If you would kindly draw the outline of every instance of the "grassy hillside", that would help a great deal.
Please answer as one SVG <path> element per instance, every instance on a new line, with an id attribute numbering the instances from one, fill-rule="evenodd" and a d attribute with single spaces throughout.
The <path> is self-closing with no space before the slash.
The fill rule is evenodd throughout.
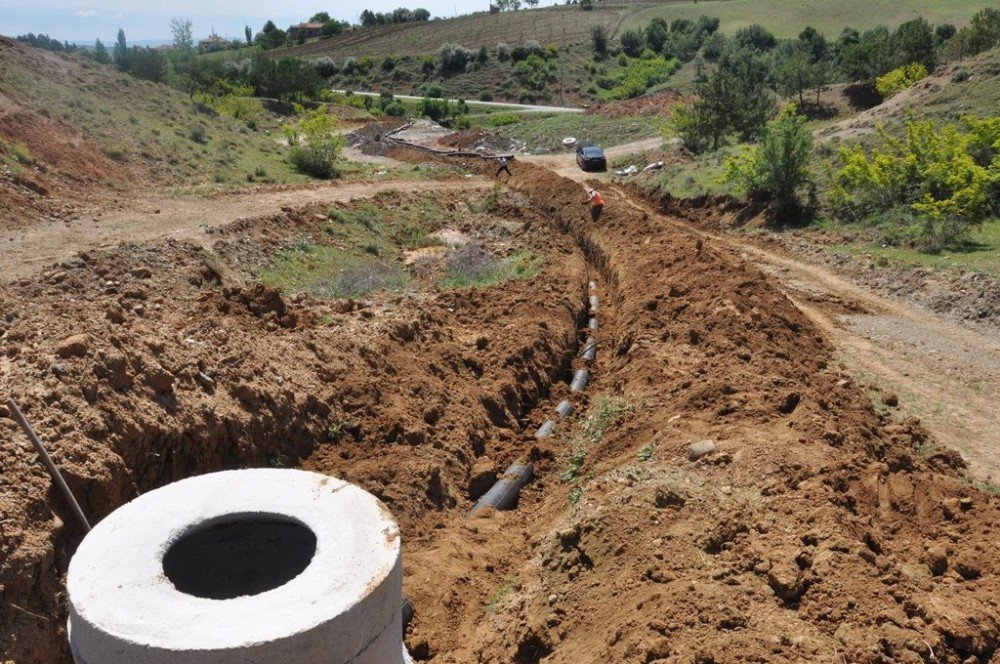
<path id="1" fill-rule="evenodd" d="M 195 103 L 186 95 L 165 86 L 136 79 L 82 57 L 38 50 L 7 40 L 0 40 L 0 160 L 22 178 L 64 177 L 67 188 L 88 175 L 92 184 L 132 186 L 149 181 L 170 185 L 212 184 L 246 182 L 249 176 L 283 182 L 304 180 L 285 162 L 284 150 L 269 132 L 249 128 L 247 124 Z M 45 188 L 60 187 L 50 182 Z"/>
<path id="2" fill-rule="evenodd" d="M 591 28 L 601 25 L 611 34 L 628 11 L 622 7 L 600 8 L 587 12 L 572 5 L 495 14 L 479 13 L 445 20 L 384 26 L 349 31 L 335 37 L 273 51 L 274 55 L 296 55 L 306 57 L 328 56 L 338 60 L 368 56 L 379 59 L 389 56 L 420 56 L 434 52 L 445 42 L 457 43 L 469 48 L 478 48 L 484 45 L 492 50 L 500 41 L 512 46 L 532 39 L 544 45 L 553 44 L 561 47 L 589 43 Z"/>
<path id="3" fill-rule="evenodd" d="M 864 29 L 880 24 L 893 28 L 906 21 L 922 16 L 933 24 L 950 23 L 960 26 L 965 25 L 976 11 L 996 4 L 994 0 L 814 0 L 709 0 L 695 3 L 663 3 L 630 14 L 625 20 L 623 27 L 644 27 L 656 16 L 670 21 L 680 18 L 695 19 L 703 14 L 720 18 L 720 30 L 728 34 L 753 23 L 759 23 L 779 37 L 796 37 L 806 26 L 811 26 L 831 37 L 838 35 L 846 27 Z"/>

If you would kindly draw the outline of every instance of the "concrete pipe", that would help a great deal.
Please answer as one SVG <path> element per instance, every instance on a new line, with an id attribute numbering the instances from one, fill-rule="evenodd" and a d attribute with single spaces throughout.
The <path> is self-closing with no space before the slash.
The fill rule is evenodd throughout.
<path id="1" fill-rule="evenodd" d="M 581 369 L 576 371 L 570 385 L 571 392 L 579 392 L 584 390 L 587 385 L 589 377 L 588 373 L 586 369 Z"/>
<path id="2" fill-rule="evenodd" d="M 143 495 L 110 514 L 87 535 L 72 558 L 68 571 L 69 639 L 76 664 L 365 664 L 410 663 L 401 638 L 402 571 L 399 530 L 387 508 L 370 494 L 337 478 L 298 470 L 256 469 L 213 473 L 176 482 Z"/>
<path id="3" fill-rule="evenodd" d="M 590 280 L 589 285 L 589 289 L 592 291 L 597 290 L 597 286 L 596 282 Z"/>
<path id="4" fill-rule="evenodd" d="M 517 503 L 520 491 L 525 485 L 533 479 L 533 463 L 523 464 L 515 462 L 506 470 L 504 474 L 485 495 L 480 498 L 471 511 L 471 515 L 486 507 L 492 507 L 498 510 L 508 510 L 514 507 Z"/>
<path id="5" fill-rule="evenodd" d="M 600 325 L 597 318 L 591 317 L 588 323 L 588 328 L 593 331 L 599 330 Z"/>
<path id="6" fill-rule="evenodd" d="M 590 295 L 589 300 L 590 308 L 592 312 L 597 312 L 599 307 L 599 299 L 597 295 Z"/>
<path id="7" fill-rule="evenodd" d="M 556 412 L 563 418 L 567 417 L 572 414 L 573 410 L 573 406 L 571 402 L 567 400 L 562 400 L 556 407 Z"/>
<path id="8" fill-rule="evenodd" d="M 543 439 L 551 436 L 556 426 L 556 421 L 551 419 L 544 422 L 538 429 L 535 434 L 535 439 Z"/>
<path id="9" fill-rule="evenodd" d="M 596 358 L 597 346 L 597 342 L 592 339 L 593 338 L 588 338 L 584 346 L 585 349 L 582 358 L 587 361 L 592 361 Z"/>

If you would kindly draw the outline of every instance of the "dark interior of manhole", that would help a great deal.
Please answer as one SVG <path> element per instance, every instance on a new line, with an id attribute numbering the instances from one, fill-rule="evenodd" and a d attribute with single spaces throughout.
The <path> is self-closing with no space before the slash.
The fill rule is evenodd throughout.
<path id="1" fill-rule="evenodd" d="M 178 591 L 199 597 L 220 600 L 262 593 L 283 586 L 304 571 L 314 556 L 317 542 L 315 534 L 303 524 L 278 517 L 257 515 L 247 516 L 234 515 L 186 533 L 169 548 L 163 560 L 164 573 Z"/>

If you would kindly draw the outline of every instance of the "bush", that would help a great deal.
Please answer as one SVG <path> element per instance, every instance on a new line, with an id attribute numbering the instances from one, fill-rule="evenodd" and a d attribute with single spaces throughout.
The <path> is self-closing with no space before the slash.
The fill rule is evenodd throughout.
<path id="1" fill-rule="evenodd" d="M 326 56 L 314 59 L 313 63 L 318 74 L 325 78 L 333 77 L 338 71 L 336 64 L 332 59 Z"/>
<path id="2" fill-rule="evenodd" d="M 498 113 L 490 115 L 488 119 L 488 125 L 492 128 L 511 125 L 521 122 L 521 116 L 515 113 L 509 112 L 504 113 Z"/>
<path id="3" fill-rule="evenodd" d="M 331 179 L 339 177 L 340 173 L 335 163 L 338 151 L 335 147 L 327 144 L 292 146 L 289 156 L 289 162 L 299 172 L 319 179 Z"/>
<path id="4" fill-rule="evenodd" d="M 725 163 L 725 178 L 753 200 L 770 203 L 778 219 L 782 221 L 793 221 L 802 218 L 803 206 L 799 197 L 799 190 L 812 181 L 808 165 L 812 150 L 811 134 L 804 127 L 807 117 L 797 114 L 795 104 L 790 104 L 782 109 L 774 120 L 769 122 L 759 145 L 749 148 L 740 156 L 729 158 Z"/>
<path id="5" fill-rule="evenodd" d="M 445 43 L 440 48 L 438 52 L 438 59 L 442 72 L 451 73 L 455 73 L 464 72 L 467 66 L 475 57 L 476 53 L 457 44 L 453 43 Z"/>
<path id="6" fill-rule="evenodd" d="M 870 158 L 861 147 L 845 148 L 840 155 L 840 164 L 830 196 L 830 203 L 835 216 L 846 221 L 859 221 L 893 212 L 896 218 L 905 218 L 912 213 L 919 225 L 915 231 L 925 249 L 935 251 L 962 240 L 971 228 L 1000 209 L 1000 117 L 980 118 L 965 116 L 960 127 L 952 124 L 937 128 L 932 121 L 908 121 L 905 139 L 897 139 L 882 131 L 882 148 L 873 150 Z"/>
<path id="7" fill-rule="evenodd" d="M 891 71 L 883 76 L 876 78 L 876 90 L 883 99 L 887 99 L 917 82 L 928 76 L 928 72 L 924 65 L 919 63 L 912 63 Z"/>
<path id="8" fill-rule="evenodd" d="M 484 90 L 486 89 L 480 91 L 478 98 L 480 101 L 487 102 L 491 102 L 494 98 L 492 93 L 488 90 Z"/>
<path id="9" fill-rule="evenodd" d="M 638 97 L 645 93 L 651 87 L 665 81 L 678 69 L 679 63 L 673 59 L 668 61 L 659 55 L 650 59 L 630 60 L 625 70 L 617 80 L 606 96 L 610 100 L 621 100 Z"/>
<path id="10" fill-rule="evenodd" d="M 622 34 L 620 41 L 623 52 L 630 57 L 639 57 L 645 47 L 645 37 L 641 31 L 633 28 L 625 30 Z"/>
<path id="11" fill-rule="evenodd" d="M 506 61 L 510 59 L 510 47 L 506 43 L 500 42 L 502 43 L 498 43 L 495 49 L 495 56 L 497 60 L 502 62 Z"/>
<path id="12" fill-rule="evenodd" d="M 737 31 L 734 36 L 734 39 L 739 46 L 751 47 L 763 52 L 773 49 L 777 44 L 776 37 L 762 26 L 758 24 L 752 24 Z"/>
<path id="13" fill-rule="evenodd" d="M 200 123 L 194 123 L 189 128 L 189 139 L 200 144 L 206 144 L 208 141 L 207 131 L 204 125 Z"/>
<path id="14" fill-rule="evenodd" d="M 608 53 L 608 40 L 607 35 L 603 26 L 594 26 L 591 31 L 592 48 L 595 59 L 603 59 L 607 57 Z"/>
<path id="15" fill-rule="evenodd" d="M 349 267 L 345 269 L 332 279 L 319 280 L 308 290 L 310 294 L 316 297 L 352 298 L 360 297 L 377 290 L 382 289 L 397 290 L 405 287 L 407 281 L 407 275 L 399 265 L 373 261 Z"/>

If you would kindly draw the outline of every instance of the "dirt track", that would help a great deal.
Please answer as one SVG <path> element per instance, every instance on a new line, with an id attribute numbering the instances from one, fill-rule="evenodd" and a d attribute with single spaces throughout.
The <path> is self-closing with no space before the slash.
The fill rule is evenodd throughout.
<path id="1" fill-rule="evenodd" d="M 314 203 L 332 203 L 373 196 L 386 191 L 474 190 L 486 186 L 482 181 L 464 179 L 453 181 L 436 181 L 390 180 L 379 182 L 350 182 L 286 188 L 272 191 L 225 195 L 213 198 L 169 197 L 136 200 L 129 203 L 126 210 L 117 210 L 82 219 L 12 230 L 0 230 L 0 283 L 36 273 L 43 266 L 67 259 L 77 252 L 112 247 L 124 241 L 145 242 L 163 238 L 203 242 L 205 229 L 221 226 L 243 218 L 277 213 L 283 208 Z"/>
<path id="2" fill-rule="evenodd" d="M 137 492 L 195 473 L 244 465 L 295 464 L 347 477 L 383 498 L 402 523 L 406 553 L 405 588 L 418 610 L 406 642 L 419 661 L 464 662 L 987 662 L 1000 644 L 1000 515 L 997 498 L 970 485 L 957 454 L 931 445 L 924 429 L 880 415 L 856 377 L 838 367 L 831 334 L 785 296 L 783 287 L 719 240 L 679 231 L 678 221 L 635 207 L 613 190 L 602 222 L 591 223 L 578 183 L 525 163 L 508 184 L 531 204 L 502 210 L 504 233 L 549 257 L 540 276 L 491 289 L 380 296 L 372 305 L 287 299 L 268 289 L 223 282 L 200 242 L 161 240 L 92 253 L 72 266 L 0 288 L 0 389 L 22 400 L 91 514 L 100 517 Z M 3 488 L 0 580 L 15 612 L 1 635 L 4 653 L 19 662 L 53 662 L 65 657 L 60 577 L 79 534 L 7 419 L 0 418 L 2 464 L 18 481 Z M 582 339 L 587 283 L 599 283 L 601 329 L 593 382 L 559 435 L 538 442 L 530 434 L 562 397 Z M 291 238 L 316 225 L 313 208 L 221 228 L 212 247 L 234 272 L 245 269 L 238 252 L 274 251 L 280 234 Z M 467 508 L 497 471 L 518 457 L 534 460 L 537 474 L 516 511 L 466 520 Z M 686 455 L 689 442 L 715 439 L 718 452 L 693 463 Z M 564 481 L 573 456 L 578 467 L 571 481 Z"/>

